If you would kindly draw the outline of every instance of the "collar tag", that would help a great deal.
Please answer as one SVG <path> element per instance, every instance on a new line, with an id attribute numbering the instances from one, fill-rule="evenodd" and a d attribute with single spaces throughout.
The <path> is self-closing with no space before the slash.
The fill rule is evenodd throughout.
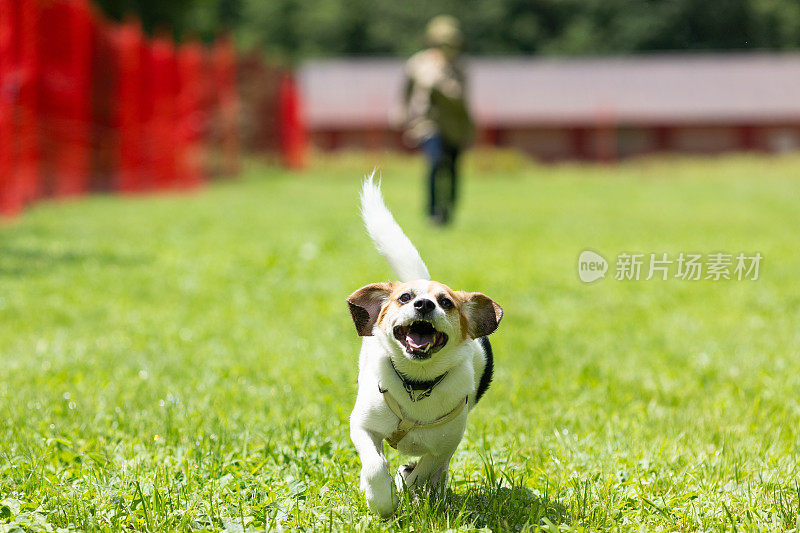
<path id="1" fill-rule="evenodd" d="M 445 373 L 432 380 L 427 388 L 423 389 L 418 389 L 414 388 L 413 383 L 408 380 L 403 374 L 399 372 L 390 357 L 389 361 L 392 367 L 410 398 L 411 402 L 416 402 L 424 399 L 430 396 L 433 390 L 446 376 L 448 372 Z"/>
<path id="2" fill-rule="evenodd" d="M 415 402 L 423 399 L 429 396 L 432 392 L 433 386 L 432 386 L 427 389 L 423 390 L 419 390 L 414 389 L 408 384 L 404 383 L 405 389 L 409 395 L 412 402 Z"/>

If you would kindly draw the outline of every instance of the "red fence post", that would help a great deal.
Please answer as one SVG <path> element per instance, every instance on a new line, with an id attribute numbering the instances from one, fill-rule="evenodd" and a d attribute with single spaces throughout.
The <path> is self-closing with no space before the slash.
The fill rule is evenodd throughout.
<path id="1" fill-rule="evenodd" d="M 39 122 L 40 118 L 38 89 L 40 80 L 39 65 L 40 58 L 39 49 L 39 3 L 35 0 L 17 0 L 20 18 L 19 23 L 20 34 L 19 45 L 19 72 L 20 76 L 17 133 L 18 143 L 18 162 L 17 173 L 22 201 L 27 203 L 40 195 L 40 137 Z"/>
<path id="2" fill-rule="evenodd" d="M 152 66 L 154 118 L 153 140 L 155 180 L 155 186 L 160 189 L 172 187 L 175 183 L 175 128 L 177 76 L 174 45 L 167 38 L 160 37 L 152 40 Z"/>
<path id="3" fill-rule="evenodd" d="M 218 38 L 214 46 L 214 76 L 218 98 L 219 126 L 223 159 L 223 172 L 228 175 L 236 175 L 239 171 L 239 106 L 236 79 L 236 57 L 232 39 L 228 36 Z"/>
<path id="4" fill-rule="evenodd" d="M 19 38 L 19 33 L 14 29 L 18 27 L 18 19 L 17 2 L 13 0 L 0 0 L 0 216 L 13 216 L 21 210 L 21 202 L 16 177 L 16 150 L 15 111 L 17 99 L 19 79 L 16 62 L 16 44 Z"/>
<path id="5" fill-rule="evenodd" d="M 36 85 L 38 97 L 38 114 L 40 151 L 38 196 L 49 196 L 55 193 L 56 181 L 59 177 L 63 178 L 63 169 L 59 168 L 60 158 L 67 143 L 65 138 L 69 133 L 70 127 L 66 113 L 68 106 L 68 87 L 71 81 L 68 70 L 70 51 L 68 28 L 68 13 L 64 2 L 37 2 L 39 11 L 37 33 L 40 37 L 39 45 L 38 69 L 39 73 Z"/>
<path id="6" fill-rule="evenodd" d="M 116 51 L 119 67 L 116 104 L 116 123 L 119 133 L 119 139 L 116 187 L 120 192 L 127 193 L 143 190 L 142 175 L 145 170 L 141 167 L 145 162 L 143 155 L 143 129 L 144 125 L 142 103 L 144 93 L 142 89 L 143 77 L 144 45 L 140 27 L 135 21 L 128 21 L 116 30 Z"/>
<path id="7" fill-rule="evenodd" d="M 64 169 L 67 175 L 63 183 L 63 188 L 59 188 L 58 193 L 68 195 L 84 193 L 88 190 L 90 162 L 91 124 L 92 15 L 87 0 L 73 0 L 69 3 L 70 9 L 71 74 L 73 80 L 69 113 L 69 117 L 73 126 L 70 145 L 64 161 Z"/>
<path id="8" fill-rule="evenodd" d="M 285 166 L 294 169 L 299 169 L 305 167 L 306 134 L 305 127 L 302 120 L 299 95 L 292 75 L 287 73 L 282 79 L 279 94 L 279 124 L 281 152 Z"/>
<path id="9" fill-rule="evenodd" d="M 85 192 L 88 179 L 88 161 L 90 86 L 91 20 L 85 0 L 40 2 L 39 32 L 41 36 L 39 89 L 40 107 L 40 139 L 41 143 L 40 193 L 55 196 L 71 196 Z"/>
<path id="10" fill-rule="evenodd" d="M 141 177 L 141 190 L 153 190 L 156 186 L 156 176 L 158 171 L 156 163 L 156 148 L 157 136 L 155 100 L 156 88 L 153 47 L 151 42 L 144 38 L 141 42 L 141 62 L 140 81 L 141 129 L 142 133 L 141 142 L 141 163 L 140 167 Z"/>
<path id="11" fill-rule="evenodd" d="M 204 118 L 204 122 L 201 135 L 206 154 L 203 168 L 205 173 L 209 175 L 218 173 L 217 150 L 219 142 L 219 111 L 215 73 L 215 56 L 213 48 L 203 47 L 200 78 L 201 82 L 200 104 Z"/>
<path id="12" fill-rule="evenodd" d="M 179 69 L 178 120 L 177 133 L 178 137 L 177 148 L 177 168 L 179 184 L 184 187 L 194 187 L 200 184 L 204 179 L 203 167 L 204 161 L 203 131 L 205 127 L 206 117 L 204 112 L 202 99 L 203 95 L 203 51 L 202 46 L 199 42 L 193 41 L 182 46 L 178 53 Z"/>
<path id="13" fill-rule="evenodd" d="M 89 121 L 90 141 L 89 188 L 94 191 L 112 191 L 117 189 L 119 163 L 119 119 L 117 115 L 117 105 L 119 93 L 119 64 L 116 28 L 111 26 L 101 17 L 92 12 L 91 25 L 92 41 L 92 49 L 90 57 L 90 117 Z"/>

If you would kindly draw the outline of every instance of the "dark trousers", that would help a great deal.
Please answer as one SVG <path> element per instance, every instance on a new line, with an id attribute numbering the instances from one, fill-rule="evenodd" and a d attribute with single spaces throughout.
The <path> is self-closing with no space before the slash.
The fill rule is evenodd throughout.
<path id="1" fill-rule="evenodd" d="M 429 169 L 428 179 L 429 183 L 429 190 L 428 213 L 436 223 L 448 223 L 456 202 L 458 174 L 457 169 L 457 161 L 460 154 L 460 149 L 445 142 L 440 135 L 436 134 L 426 138 L 421 142 L 421 147 L 428 161 Z"/>

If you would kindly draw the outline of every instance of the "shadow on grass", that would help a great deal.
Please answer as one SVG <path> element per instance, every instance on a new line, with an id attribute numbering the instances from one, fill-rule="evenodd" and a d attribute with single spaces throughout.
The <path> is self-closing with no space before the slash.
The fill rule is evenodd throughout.
<path id="1" fill-rule="evenodd" d="M 66 249 L 55 249 L 43 247 L 29 247 L 6 245 L 0 247 L 0 277 L 11 277 L 35 275 L 44 273 L 58 267 L 83 265 L 90 262 L 104 265 L 117 266 L 130 266 L 139 265 L 147 262 L 148 258 L 132 255 L 123 255 L 107 252 L 96 252 L 78 251 Z"/>
<path id="2" fill-rule="evenodd" d="M 534 526 L 546 523 L 544 519 L 556 525 L 569 520 L 566 508 L 558 502 L 554 502 L 546 496 L 538 495 L 529 489 L 520 486 L 508 487 L 494 487 L 482 484 L 468 488 L 463 492 L 448 491 L 448 496 L 441 512 L 452 522 L 467 522 L 478 528 L 488 528 L 492 530 L 519 531 L 528 526 Z"/>

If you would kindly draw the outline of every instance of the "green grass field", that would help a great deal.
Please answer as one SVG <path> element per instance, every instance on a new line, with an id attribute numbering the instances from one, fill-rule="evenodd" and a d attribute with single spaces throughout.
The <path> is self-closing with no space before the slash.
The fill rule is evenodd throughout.
<path id="1" fill-rule="evenodd" d="M 496 530 L 797 530 L 800 511 L 800 158 L 725 157 L 720 159 L 635 161 L 615 167 L 532 166 L 510 157 L 483 154 L 469 160 L 457 222 L 449 229 L 431 229 L 421 216 L 421 160 L 357 156 L 332 159 L 298 176 L 252 163 L 240 180 L 214 184 L 195 194 L 128 198 L 94 197 L 74 202 L 39 204 L 0 231 L 0 531 L 74 529 L 187 530 L 191 529 L 428 530 L 488 528 Z M 451 468 L 450 495 L 440 504 L 408 495 L 390 522 L 371 516 L 358 489 L 359 462 L 348 436 L 348 415 L 355 397 L 359 342 L 343 299 L 356 288 L 391 276 L 360 226 L 356 203 L 360 175 L 380 163 L 387 202 L 426 260 L 434 277 L 454 287 L 486 292 L 505 307 L 505 317 L 494 337 L 496 380 L 473 414 Z M 764 257 L 757 281 L 614 281 L 613 261 L 620 252 L 667 253 L 760 252 Z M 577 256 L 589 247 L 613 262 L 607 278 L 587 286 L 577 278 Z M 400 458 L 389 449 L 395 469 Z"/>

